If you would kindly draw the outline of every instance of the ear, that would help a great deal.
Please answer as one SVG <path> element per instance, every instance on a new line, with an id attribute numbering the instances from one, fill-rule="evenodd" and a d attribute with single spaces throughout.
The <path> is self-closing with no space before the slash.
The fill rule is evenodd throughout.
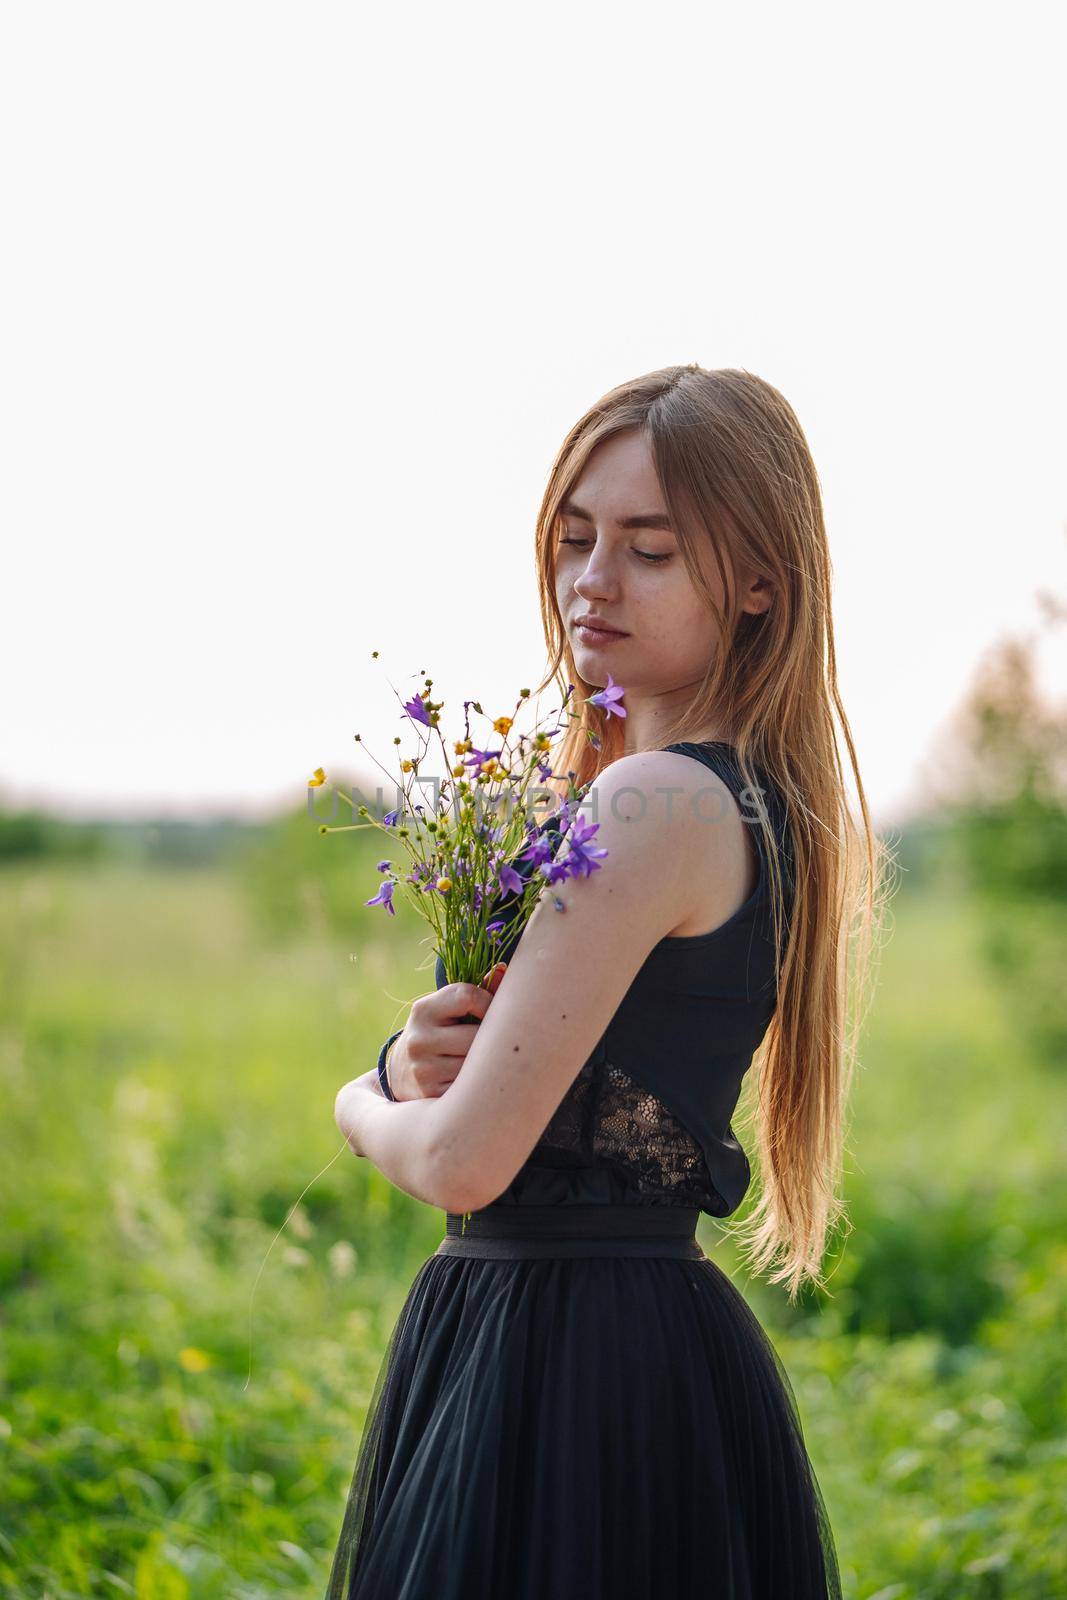
<path id="1" fill-rule="evenodd" d="M 744 613 L 761 614 L 769 610 L 774 598 L 774 591 L 770 580 L 762 576 L 754 575 L 749 578 L 745 584 L 741 608 Z"/>

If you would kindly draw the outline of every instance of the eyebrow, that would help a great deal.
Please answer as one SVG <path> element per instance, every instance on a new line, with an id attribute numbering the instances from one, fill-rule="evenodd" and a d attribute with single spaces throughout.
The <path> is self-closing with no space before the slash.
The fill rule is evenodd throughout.
<path id="1" fill-rule="evenodd" d="M 648 513 L 615 520 L 615 525 L 622 529 L 658 529 L 674 533 L 673 525 L 666 513 Z M 591 513 L 579 506 L 574 501 L 566 500 L 560 507 L 560 514 L 591 523 L 595 520 Z"/>

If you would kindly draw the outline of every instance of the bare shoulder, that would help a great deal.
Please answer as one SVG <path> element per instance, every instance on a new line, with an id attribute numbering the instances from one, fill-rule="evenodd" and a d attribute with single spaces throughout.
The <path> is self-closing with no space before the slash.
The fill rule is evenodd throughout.
<path id="1" fill-rule="evenodd" d="M 735 795 L 719 774 L 692 756 L 676 751 L 658 750 L 627 755 L 608 765 L 591 788 L 592 818 L 596 822 L 606 813 L 634 825 L 615 841 L 632 873 L 664 876 L 677 917 L 668 931 L 671 936 L 689 936 L 713 930 L 743 904 L 754 885 L 757 866 L 752 843 Z"/>
<path id="2" fill-rule="evenodd" d="M 672 821 L 677 812 L 693 813 L 693 803 L 710 793 L 717 797 L 730 794 L 729 788 L 717 773 L 688 754 L 667 750 L 652 750 L 623 756 L 608 765 L 594 781 L 591 792 L 611 797 L 612 806 L 620 804 L 623 797 L 633 792 L 639 799 L 640 805 L 659 818 Z M 631 805 L 627 808 L 632 815 L 636 809 Z"/>
<path id="3" fill-rule="evenodd" d="M 643 832 L 647 841 L 657 841 L 661 849 L 669 843 L 687 873 L 694 862 L 715 854 L 716 844 L 709 836 L 709 823 L 740 818 L 736 801 L 728 785 L 715 771 L 682 752 L 658 750 L 623 756 L 606 767 L 591 786 L 587 802 L 592 820 L 597 823 L 606 817 L 632 824 L 646 821 L 649 825 Z M 730 828 L 715 830 L 719 838 Z"/>

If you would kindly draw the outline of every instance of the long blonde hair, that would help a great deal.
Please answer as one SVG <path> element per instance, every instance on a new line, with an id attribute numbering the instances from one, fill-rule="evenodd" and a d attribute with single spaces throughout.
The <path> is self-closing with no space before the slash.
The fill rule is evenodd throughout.
<path id="1" fill-rule="evenodd" d="M 759 769 L 776 784 L 785 804 L 795 863 L 795 896 L 786 939 L 781 864 L 765 808 L 757 808 L 769 863 L 778 981 L 776 1009 L 752 1065 L 758 1086 L 756 1150 L 760 1175 L 755 1205 L 733 1232 L 749 1269 L 758 1273 L 782 1256 L 769 1281 L 786 1283 L 792 1303 L 806 1278 L 819 1285 L 828 1230 L 844 1213 L 840 1189 L 848 1097 L 889 886 L 890 850 L 874 831 L 837 680 L 831 609 L 831 569 L 819 480 L 796 413 L 776 388 L 742 369 L 706 370 L 694 365 L 667 367 L 618 386 L 596 402 L 568 433 L 553 464 L 537 521 L 536 542 L 541 608 L 550 664 L 539 691 L 555 680 L 573 717 L 553 754 L 551 788 L 583 787 L 625 750 L 621 721 L 582 700 L 598 690 L 578 674 L 556 598 L 555 556 L 561 513 L 596 445 L 618 433 L 637 428 L 647 440 L 683 557 L 717 624 L 718 644 L 695 695 L 663 735 L 661 746 L 688 738 L 713 719 L 728 726 L 745 782 L 757 793 Z M 743 613 L 732 575 L 746 569 L 768 577 L 775 593 L 768 612 Z M 851 819 L 834 723 L 836 711 L 859 797 L 862 831 Z M 725 599 L 721 610 L 704 578 L 700 556 L 709 546 L 717 562 Z"/>

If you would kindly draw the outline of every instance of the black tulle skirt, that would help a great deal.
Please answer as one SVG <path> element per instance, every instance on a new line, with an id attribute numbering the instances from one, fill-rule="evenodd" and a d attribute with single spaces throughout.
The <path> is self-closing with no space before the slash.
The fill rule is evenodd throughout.
<path id="1" fill-rule="evenodd" d="M 793 1391 L 776 1351 L 742 1295 L 698 1246 L 696 1208 L 600 1206 L 492 1209 L 474 1214 L 464 1234 L 461 1219 L 450 1214 L 442 1246 L 420 1266 L 388 1342 L 367 1414 L 327 1591 L 327 1600 L 761 1600 L 839 1600 L 840 1583 L 832 1533 L 806 1447 Z"/>

